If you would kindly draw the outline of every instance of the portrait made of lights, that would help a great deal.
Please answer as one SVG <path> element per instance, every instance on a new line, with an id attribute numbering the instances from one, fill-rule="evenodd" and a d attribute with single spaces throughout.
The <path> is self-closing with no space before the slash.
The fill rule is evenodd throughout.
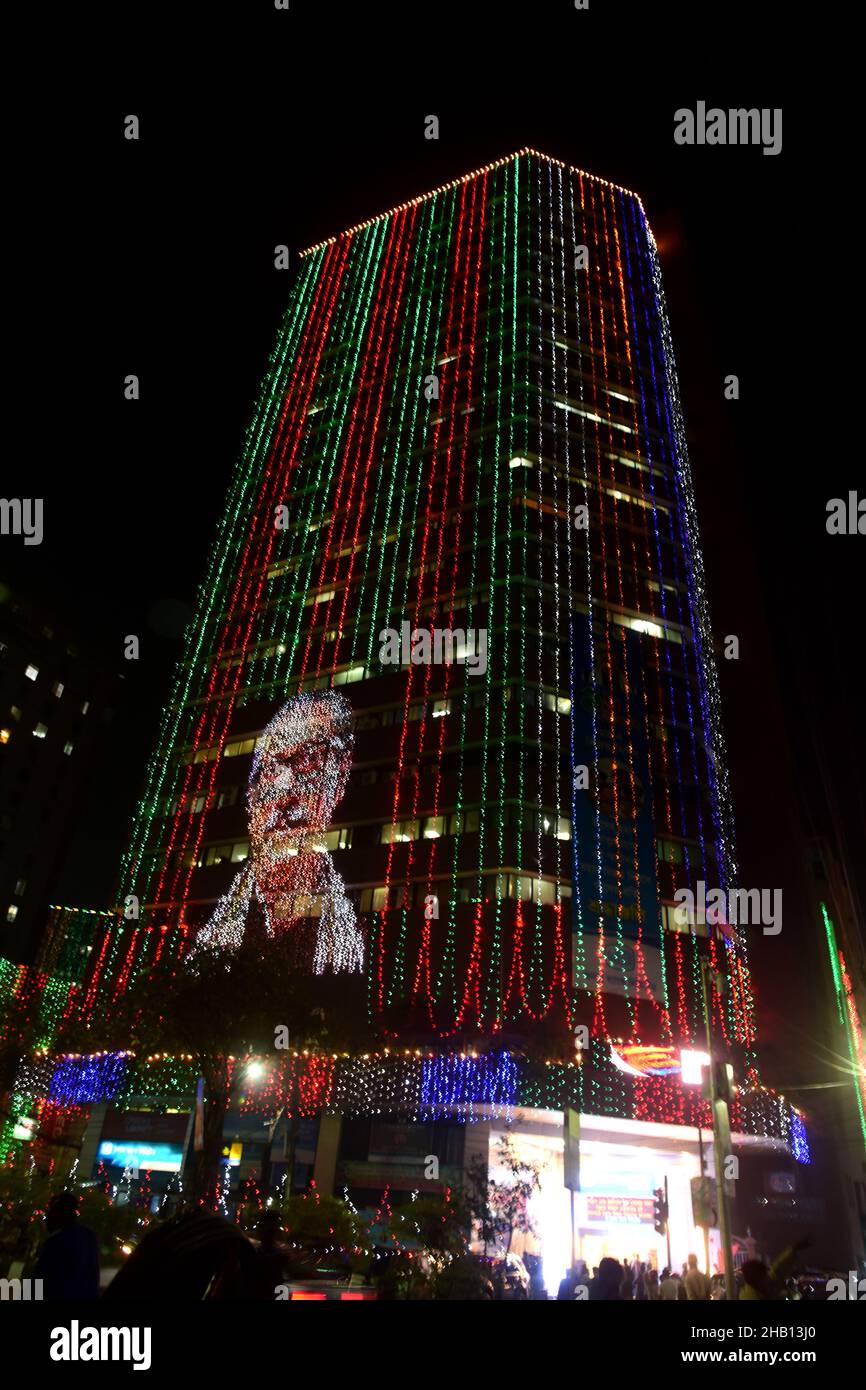
<path id="1" fill-rule="evenodd" d="M 353 738 L 351 705 L 338 691 L 300 693 L 286 703 L 268 724 L 255 750 L 247 790 L 250 855 L 196 940 L 186 960 L 196 959 L 202 951 L 234 951 L 241 945 L 252 910 L 261 912 L 266 936 L 270 938 L 312 916 L 319 918 L 313 968 L 320 975 L 328 966 L 336 971 L 360 971 L 364 965 L 363 935 L 323 837 L 344 793 L 351 768 Z"/>

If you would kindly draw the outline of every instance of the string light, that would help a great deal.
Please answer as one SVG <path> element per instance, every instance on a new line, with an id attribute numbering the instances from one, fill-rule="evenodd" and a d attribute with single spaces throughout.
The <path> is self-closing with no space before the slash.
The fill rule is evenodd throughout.
<path id="1" fill-rule="evenodd" d="M 0 963 L 0 993 L 50 1049 L 65 1018 L 93 1018 L 155 960 L 237 949 L 257 912 L 268 938 L 317 917 L 313 971 L 366 969 L 370 1020 L 380 1038 L 410 1038 L 419 1027 L 442 1048 L 459 1033 L 497 1041 L 508 1028 L 551 1033 L 585 1017 L 602 1044 L 620 1030 L 635 1044 L 693 1040 L 701 1023 L 698 932 L 665 933 L 661 911 L 681 879 L 733 884 L 737 869 L 720 709 L 691 477 L 657 251 L 639 198 L 618 186 L 526 149 L 370 219 L 306 251 L 233 482 L 123 868 L 124 887 L 144 904 L 140 923 L 115 914 L 64 919 L 58 953 L 41 973 Z M 358 701 L 359 724 L 392 729 L 390 825 L 379 827 L 368 952 L 357 890 L 347 891 L 326 839 L 356 752 L 352 704 L 336 687 L 383 676 L 374 651 L 382 625 L 454 626 L 462 610 L 490 635 L 492 658 L 481 681 L 448 666 L 392 672 L 381 711 Z M 311 1109 L 354 1097 L 401 1108 L 402 1085 L 423 1109 L 421 1065 L 377 1057 L 333 1060 L 314 1074 L 295 1060 L 273 1068 L 244 1104 L 269 1104 L 278 1096 Z M 190 899 L 208 822 L 237 746 L 254 754 L 247 786 L 251 852 L 210 917 Z M 706 950 L 728 986 L 712 995 L 713 1021 L 722 1041 L 741 1044 L 747 1078 L 754 1081 L 754 1006 L 744 942 L 710 935 Z M 689 1113 L 690 1102 L 654 1079 L 638 1092 L 600 1062 L 569 1080 L 599 1113 Z M 443 1095 L 469 1094 L 481 1075 L 450 1060 L 429 1069 Z M 97 1075 L 64 1076 L 56 1083 L 71 1100 L 101 1086 Z M 264 729 L 243 720 L 260 701 L 278 710 Z M 123 1086 L 145 1084 L 142 1068 L 116 1062 Z M 681 864 L 669 864 L 655 852 L 661 838 L 680 847 Z M 571 520 L 576 501 L 587 506 L 591 523 L 579 537 Z M 576 790 L 575 771 L 589 764 L 590 788 Z M 273 525 L 277 505 L 289 506 L 289 528 Z M 707 786 L 710 811 L 684 788 Z M 382 777 L 389 760 L 377 750 L 370 772 Z M 590 264 L 579 270 L 573 252 L 586 243 Z M 438 917 L 425 914 L 420 899 L 438 899 Z"/>

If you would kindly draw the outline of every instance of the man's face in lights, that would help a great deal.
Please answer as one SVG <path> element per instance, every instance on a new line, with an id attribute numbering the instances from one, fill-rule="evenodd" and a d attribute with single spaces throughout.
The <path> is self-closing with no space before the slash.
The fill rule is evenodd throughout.
<path id="1" fill-rule="evenodd" d="M 266 848 L 272 853 L 283 845 L 299 850 L 305 838 L 323 833 L 329 826 L 336 804 L 343 795 L 351 766 L 351 738 L 338 732 L 327 706 L 315 706 L 305 711 L 303 719 L 290 705 L 288 714 L 278 717 L 267 730 L 258 765 L 250 784 L 248 796 L 251 856 L 260 859 Z"/>

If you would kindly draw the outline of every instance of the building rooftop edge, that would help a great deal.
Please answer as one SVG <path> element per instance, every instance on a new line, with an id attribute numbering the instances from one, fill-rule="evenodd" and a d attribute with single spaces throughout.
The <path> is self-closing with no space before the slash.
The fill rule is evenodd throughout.
<path id="1" fill-rule="evenodd" d="M 634 191 L 545 154 L 531 147 L 524 147 L 428 191 L 395 205 L 329 237 L 323 238 L 302 250 L 299 254 L 303 258 L 345 237 L 351 236 L 371 225 L 404 210 L 422 203 L 462 184 L 466 183 L 525 155 L 530 155 L 626 194 L 636 200 L 643 211 L 641 199 Z"/>

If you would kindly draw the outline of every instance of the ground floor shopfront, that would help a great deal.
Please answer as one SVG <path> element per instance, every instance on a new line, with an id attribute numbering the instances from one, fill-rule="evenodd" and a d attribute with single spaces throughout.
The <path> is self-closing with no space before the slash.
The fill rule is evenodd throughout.
<path id="1" fill-rule="evenodd" d="M 573 1193 L 564 1186 L 564 1148 L 563 1115 L 554 1112 L 526 1111 L 517 1115 L 509 1132 L 514 1152 L 538 1169 L 541 1187 L 528 1203 L 535 1233 L 515 1236 L 514 1250 L 540 1255 L 547 1290 L 554 1293 L 573 1256 L 584 1261 L 590 1272 L 607 1255 L 627 1264 L 636 1259 L 661 1270 L 669 1263 L 678 1270 L 693 1251 L 704 1265 L 707 1253 L 711 1270 L 719 1269 L 721 1259 L 718 1229 L 710 1228 L 707 1241 L 704 1230 L 696 1226 L 692 1206 L 692 1180 L 701 1177 L 700 1148 L 703 1143 L 705 1175 L 713 1176 L 711 1136 L 672 1125 L 580 1116 L 579 1189 Z M 654 1224 L 654 1192 L 667 1184 L 669 1219 L 667 1235 L 657 1233 Z M 503 1178 L 497 1155 L 506 1130 L 492 1122 L 488 1136 L 491 1178 Z"/>

